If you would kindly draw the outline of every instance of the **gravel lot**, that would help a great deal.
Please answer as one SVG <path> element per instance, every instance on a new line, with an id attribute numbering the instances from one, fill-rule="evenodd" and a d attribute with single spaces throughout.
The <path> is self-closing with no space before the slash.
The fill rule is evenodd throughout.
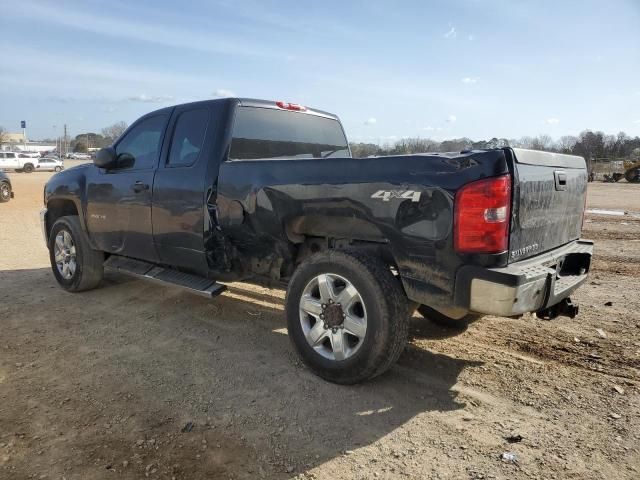
<path id="1" fill-rule="evenodd" d="M 374 381 L 348 388 L 322 382 L 301 365 L 288 343 L 283 315 L 283 291 L 232 283 L 228 292 L 212 301 L 182 291 L 110 274 L 99 289 L 81 294 L 65 294 L 53 281 L 38 221 L 43 185 L 51 174 L 11 174 L 16 198 L 0 207 L 0 478 L 92 479 L 135 478 L 217 479 L 290 478 L 346 479 L 441 478 L 640 479 L 640 218 L 588 215 L 583 236 L 597 240 L 591 280 L 575 296 L 581 307 L 579 318 L 545 322 L 529 316 L 516 320 L 488 316 L 458 334 L 445 331 L 416 315 L 412 325 L 412 341 L 396 367 Z M 640 185 L 591 183 L 589 207 L 640 210 Z M 514 453 L 516 461 L 501 458 L 504 453 Z"/>

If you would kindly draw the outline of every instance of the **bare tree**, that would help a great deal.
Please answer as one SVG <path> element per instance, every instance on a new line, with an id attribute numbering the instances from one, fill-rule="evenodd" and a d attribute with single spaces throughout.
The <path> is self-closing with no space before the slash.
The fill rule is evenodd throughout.
<path id="1" fill-rule="evenodd" d="M 120 137 L 128 127 L 127 123 L 122 120 L 102 129 L 102 135 L 112 143 Z"/>
<path id="2" fill-rule="evenodd" d="M 557 145 L 558 150 L 563 153 L 572 153 L 573 149 L 577 142 L 578 138 L 574 136 L 570 135 L 566 135 L 559 138 Z"/>
<path id="3" fill-rule="evenodd" d="M 4 143 L 6 140 L 6 130 L 3 128 L 5 127 L 0 126 L 0 144 Z"/>

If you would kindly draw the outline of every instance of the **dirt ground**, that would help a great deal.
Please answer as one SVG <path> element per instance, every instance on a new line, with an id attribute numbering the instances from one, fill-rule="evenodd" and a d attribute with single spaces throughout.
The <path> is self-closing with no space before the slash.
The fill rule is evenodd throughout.
<path id="1" fill-rule="evenodd" d="M 38 220 L 47 173 L 10 174 L 17 198 L 0 206 L 0 479 L 268 478 L 367 479 L 415 478 L 505 479 L 518 478 L 561 479 L 640 479 L 640 218 L 588 215 L 583 236 L 597 241 L 591 279 L 573 298 L 580 303 L 580 315 L 574 320 L 541 321 L 529 315 L 517 320 L 487 316 L 463 332 L 447 332 L 416 315 L 412 323 L 412 341 L 396 366 L 376 380 L 348 388 L 321 381 L 301 365 L 288 342 L 283 315 L 283 291 L 236 284 L 213 302 L 175 289 L 108 273 L 102 288 L 81 294 L 67 294 L 57 287 L 50 272 Z M 590 183 L 589 207 L 640 210 L 640 185 Z M 514 453 L 516 460 L 501 459 L 504 453 Z"/>

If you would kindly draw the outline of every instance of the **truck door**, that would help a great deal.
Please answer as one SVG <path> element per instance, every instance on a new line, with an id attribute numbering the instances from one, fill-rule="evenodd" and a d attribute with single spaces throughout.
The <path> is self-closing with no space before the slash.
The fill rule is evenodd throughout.
<path id="1" fill-rule="evenodd" d="M 5 155 L 6 160 L 5 161 L 5 168 L 8 168 L 17 169 L 21 168 L 21 164 L 18 157 L 16 153 L 10 152 L 6 152 Z"/>
<path id="2" fill-rule="evenodd" d="M 151 215 L 151 196 L 155 173 L 160 155 L 164 133 L 169 117 L 169 113 L 156 113 L 142 118 L 128 130 L 114 147 L 120 161 L 116 168 L 101 171 L 87 184 L 87 222 L 92 238 L 99 248 L 105 251 L 143 260 L 157 261 L 158 257 L 153 242 Z"/>
<path id="3" fill-rule="evenodd" d="M 212 146 L 215 133 L 212 106 L 203 103 L 177 107 L 174 111 L 167 132 L 167 140 L 168 148 L 159 165 L 153 186 L 152 201 L 153 233 L 156 247 L 161 262 L 205 275 L 207 271 L 207 262 L 204 249 L 203 237 L 206 202 L 205 186 L 207 165 L 212 155 Z"/>

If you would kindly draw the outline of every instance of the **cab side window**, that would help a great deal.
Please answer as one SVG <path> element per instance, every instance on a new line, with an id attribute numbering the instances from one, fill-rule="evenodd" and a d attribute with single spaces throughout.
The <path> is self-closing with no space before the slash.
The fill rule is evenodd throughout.
<path id="1" fill-rule="evenodd" d="M 182 112 L 177 119 L 167 162 L 167 165 L 171 167 L 180 166 L 189 166 L 194 164 L 197 160 L 203 147 L 209 120 L 209 113 L 208 109 L 202 108 Z"/>
<path id="2" fill-rule="evenodd" d="M 157 115 L 143 120 L 133 127 L 122 139 L 116 146 L 116 154 L 119 156 L 126 153 L 132 156 L 134 160 L 131 169 L 144 169 L 153 168 L 157 161 L 160 151 L 162 138 L 167 118 L 166 115 Z"/>

